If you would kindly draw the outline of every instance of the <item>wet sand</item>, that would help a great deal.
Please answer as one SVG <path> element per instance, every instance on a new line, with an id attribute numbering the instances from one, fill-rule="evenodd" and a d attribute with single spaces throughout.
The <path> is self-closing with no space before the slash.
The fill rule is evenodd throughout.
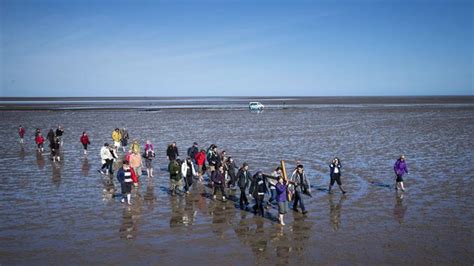
<path id="1" fill-rule="evenodd" d="M 262 113 L 251 113 L 246 110 L 186 110 L 174 109 L 148 112 L 132 110 L 78 111 L 2 111 L 0 132 L 4 142 L 0 168 L 2 174 L 0 210 L 0 264 L 117 264 L 127 261 L 137 264 L 224 264 L 237 265 L 272 264 L 284 265 L 345 264 L 447 264 L 470 265 L 474 263 L 473 232 L 474 120 L 474 105 L 461 106 L 440 104 L 427 106 L 323 107 L 302 109 L 298 108 L 267 110 Z M 239 210 L 233 201 L 224 202 L 209 200 L 210 189 L 198 183 L 188 197 L 171 197 L 167 194 L 168 178 L 165 154 L 166 144 L 174 140 L 183 154 L 194 140 L 203 145 L 216 144 L 236 159 L 237 164 L 247 161 L 252 172 L 259 170 L 270 172 L 283 158 L 291 168 L 296 160 L 302 160 L 312 185 L 313 197 L 304 199 L 310 213 L 306 216 L 291 211 L 286 217 L 287 226 L 281 227 L 275 221 L 278 209 L 270 209 L 266 218 L 255 217 L 252 213 Z M 104 141 L 110 142 L 111 131 L 117 126 L 127 127 L 132 138 L 151 139 L 157 152 L 154 178 L 141 177 L 140 188 L 133 193 L 133 206 L 124 206 L 113 195 L 113 189 L 120 189 L 114 176 L 112 180 L 96 172 L 100 165 L 99 150 Z M 37 154 L 33 141 L 34 129 L 55 127 L 59 122 L 65 127 L 64 148 L 61 163 L 51 163 L 48 154 Z M 343 165 L 342 180 L 349 193 L 344 196 L 338 191 L 331 195 L 327 193 L 329 163 L 333 156 L 339 156 Z M 393 163 L 401 152 L 406 155 L 410 174 L 405 178 L 406 192 L 397 194 L 394 189 Z M 78 138 L 83 130 L 89 131 L 91 141 L 90 154 L 85 158 Z M 27 127 L 27 139 L 23 147 L 18 144 L 16 131 L 19 123 Z M 239 190 L 230 198 L 238 202 Z"/>

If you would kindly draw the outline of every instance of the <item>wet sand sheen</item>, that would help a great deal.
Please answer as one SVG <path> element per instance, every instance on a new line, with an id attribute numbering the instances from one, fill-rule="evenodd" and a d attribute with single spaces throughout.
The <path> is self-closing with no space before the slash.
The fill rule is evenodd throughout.
<path id="1" fill-rule="evenodd" d="M 195 263 L 199 264 L 224 263 L 249 265 L 256 264 L 388 264 L 473 264 L 472 223 L 474 216 L 472 211 L 474 107 L 447 108 L 427 106 L 410 108 L 333 108 L 270 110 L 257 114 L 244 111 L 208 110 L 168 110 L 156 113 L 131 111 L 63 112 L 3 112 L 0 133 L 6 138 L 4 155 L 0 165 L 1 173 L 9 173 L 0 184 L 2 195 L 0 214 L 1 264 L 90 263 L 119 263 L 127 259 L 137 263 L 170 264 Z M 271 219 L 256 218 L 252 213 L 240 211 L 233 202 L 212 201 L 205 196 L 211 191 L 203 185 L 197 185 L 189 197 L 172 198 L 167 195 L 168 175 L 162 168 L 166 167 L 165 150 L 167 142 L 176 140 L 183 153 L 194 140 L 207 145 L 216 143 L 236 159 L 238 164 L 248 160 L 252 172 L 259 170 L 270 172 L 282 158 L 291 163 L 298 159 L 303 161 L 313 187 L 313 198 L 304 198 L 310 214 L 306 217 L 292 212 L 286 216 L 287 227 L 281 228 Z M 111 181 L 97 173 L 100 145 L 109 140 L 112 129 L 118 126 L 128 128 L 132 138 L 151 139 L 157 151 L 155 179 L 142 178 L 139 190 L 134 193 L 133 206 L 125 207 L 105 189 L 118 188 L 115 178 Z M 54 165 L 47 156 L 35 154 L 32 135 L 35 127 L 48 128 L 60 123 L 66 128 L 63 161 Z M 344 197 L 337 191 L 332 195 L 327 194 L 329 160 L 336 155 L 341 158 L 343 165 L 343 181 L 349 193 Z M 406 153 L 410 172 L 406 179 L 407 191 L 402 195 L 394 192 L 392 166 L 399 153 Z M 92 144 L 87 160 L 82 154 L 79 136 L 84 129 L 89 131 Z M 27 126 L 27 139 L 23 150 L 16 140 L 16 128 L 19 123 Z M 271 217 L 276 216 L 278 210 L 270 208 Z"/>

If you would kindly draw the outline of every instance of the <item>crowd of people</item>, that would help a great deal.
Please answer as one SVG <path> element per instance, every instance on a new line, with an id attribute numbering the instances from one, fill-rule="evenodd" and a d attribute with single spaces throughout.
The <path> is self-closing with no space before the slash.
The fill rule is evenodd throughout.
<path id="1" fill-rule="evenodd" d="M 187 149 L 185 159 L 181 160 L 176 142 L 172 142 L 166 149 L 166 156 L 168 160 L 169 184 L 169 191 L 172 196 L 189 194 L 194 182 L 202 182 L 207 178 L 209 187 L 213 190 L 212 197 L 216 200 L 218 195 L 224 201 L 228 200 L 227 191 L 240 189 L 239 207 L 247 210 L 249 203 L 248 195 L 254 199 L 255 203 L 251 209 L 257 215 L 264 216 L 264 210 L 270 206 L 277 206 L 279 215 L 278 219 L 280 224 L 285 225 L 284 216 L 288 211 L 288 204 L 292 202 L 292 209 L 303 214 L 307 213 L 304 202 L 304 195 L 311 196 L 311 187 L 302 164 L 298 160 L 291 174 L 287 176 L 284 162 L 277 166 L 272 173 L 268 174 L 258 171 L 252 175 L 249 170 L 249 164 L 245 161 L 239 168 L 232 157 L 227 155 L 225 150 L 218 150 L 217 145 L 212 144 L 207 148 L 200 148 L 197 142 Z M 144 164 L 145 165 L 147 178 L 153 178 L 153 163 L 155 156 L 154 146 L 149 139 L 145 142 L 143 154 L 138 140 L 134 139 L 128 150 L 129 135 L 127 130 L 116 128 L 111 133 L 112 145 L 107 142 L 100 148 L 101 168 L 97 171 L 104 175 L 114 175 L 114 168 L 117 169 L 116 179 L 120 183 L 122 196 L 121 202 L 131 205 L 131 193 L 133 188 L 138 186 Z M 48 141 L 52 160 L 60 162 L 60 150 L 63 145 L 63 138 L 64 130 L 60 124 L 55 131 L 52 127 L 46 137 Z M 342 164 L 336 156 L 329 165 L 329 172 L 330 180 L 328 192 L 333 193 L 332 187 L 336 182 L 343 195 L 347 191 L 342 187 L 341 175 Z M 403 182 L 403 176 L 408 173 L 405 156 L 401 155 L 394 165 L 394 170 L 396 177 L 395 190 L 406 191 Z M 41 129 L 37 128 L 35 132 L 35 141 L 38 152 L 44 152 L 44 138 Z M 88 147 L 91 143 L 88 134 L 84 131 L 79 139 L 83 147 L 84 155 L 87 155 Z M 26 129 L 20 125 L 18 131 L 20 142 L 23 146 Z M 119 156 L 120 148 L 124 152 L 123 156 Z M 270 195 L 268 199 L 264 199 L 266 195 Z"/>

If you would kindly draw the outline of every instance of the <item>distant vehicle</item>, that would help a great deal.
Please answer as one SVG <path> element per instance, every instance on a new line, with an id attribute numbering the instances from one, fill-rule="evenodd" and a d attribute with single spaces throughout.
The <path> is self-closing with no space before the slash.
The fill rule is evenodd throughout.
<path id="1" fill-rule="evenodd" d="M 264 109 L 264 105 L 259 102 L 250 102 L 249 105 L 249 109 L 252 110 L 262 110 Z"/>

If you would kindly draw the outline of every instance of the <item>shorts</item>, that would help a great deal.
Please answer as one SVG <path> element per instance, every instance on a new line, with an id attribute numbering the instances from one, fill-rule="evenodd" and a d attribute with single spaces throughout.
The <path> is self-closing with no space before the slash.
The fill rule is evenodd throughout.
<path id="1" fill-rule="evenodd" d="M 278 202 L 278 206 L 279 214 L 286 214 L 288 211 L 288 202 L 286 201 L 282 201 L 284 202 Z"/>
<path id="2" fill-rule="evenodd" d="M 116 141 L 114 141 L 114 144 L 118 149 L 121 145 L 121 143 Z"/>
<path id="3" fill-rule="evenodd" d="M 142 174 L 142 170 L 141 166 L 137 167 L 132 169 L 134 170 L 137 177 L 137 178 L 141 176 Z"/>
<path id="4" fill-rule="evenodd" d="M 131 193 L 132 185 L 132 183 L 130 182 L 122 182 L 121 185 L 122 194 L 126 194 Z"/>
<path id="5" fill-rule="evenodd" d="M 152 162 L 152 160 L 146 159 L 145 161 L 145 165 L 147 169 L 149 169 L 153 167 Z"/>
<path id="6" fill-rule="evenodd" d="M 403 181 L 402 175 L 397 174 L 396 182 L 403 182 L 404 180 Z"/>
<path id="7" fill-rule="evenodd" d="M 198 172 L 199 174 L 203 174 L 203 165 L 198 165 Z"/>
<path id="8" fill-rule="evenodd" d="M 330 184 L 331 186 L 334 185 L 335 181 L 338 185 L 342 185 L 342 183 L 340 177 L 341 176 L 340 173 L 333 173 L 331 176 Z"/>

